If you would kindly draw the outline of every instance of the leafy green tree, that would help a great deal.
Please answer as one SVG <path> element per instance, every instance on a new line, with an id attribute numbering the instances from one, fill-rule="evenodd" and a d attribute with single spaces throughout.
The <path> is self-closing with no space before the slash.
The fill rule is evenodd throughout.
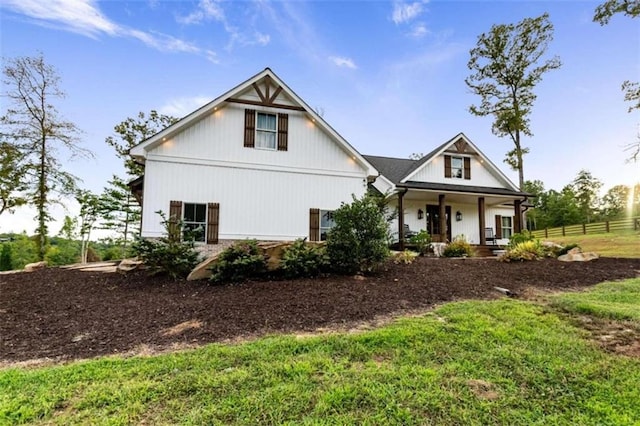
<path id="1" fill-rule="evenodd" d="M 4 95 L 9 106 L 0 119 L 3 136 L 9 139 L 24 157 L 24 164 L 30 172 L 28 175 L 30 179 L 26 182 L 28 202 L 37 208 L 37 253 L 40 260 L 44 259 L 47 244 L 48 224 L 52 219 L 48 209 L 51 204 L 59 201 L 56 196 L 72 195 L 76 187 L 77 178 L 64 170 L 58 157 L 59 150 L 63 149 L 73 156 L 91 157 L 91 152 L 79 147 L 79 130 L 75 124 L 66 120 L 61 116 L 53 102 L 64 97 L 64 93 L 59 87 L 60 78 L 53 67 L 45 62 L 41 54 L 37 57 L 22 57 L 6 60 L 3 69 L 6 91 Z"/>
<path id="2" fill-rule="evenodd" d="M 45 255 L 45 259 L 50 266 L 58 266 L 71 264 L 79 262 L 80 256 L 80 246 L 77 241 L 53 237 Z"/>
<path id="3" fill-rule="evenodd" d="M 588 170 L 581 169 L 571 185 L 581 212 L 582 219 L 581 223 L 591 223 L 598 210 L 599 202 L 599 191 L 603 185 L 601 181 L 594 177 Z"/>
<path id="4" fill-rule="evenodd" d="M 5 242 L 0 245 L 1 249 L 0 250 L 0 271 L 6 271 L 12 269 L 12 257 L 11 242 Z"/>
<path id="5" fill-rule="evenodd" d="M 533 195 L 528 199 L 529 203 L 533 205 L 533 208 L 527 211 L 526 216 L 527 229 L 532 230 L 539 229 L 539 224 L 540 218 L 543 213 L 540 208 L 541 206 L 542 200 L 545 194 L 545 189 L 543 181 L 537 180 L 532 181 L 526 180 L 522 190 Z"/>
<path id="6" fill-rule="evenodd" d="M 69 240 L 73 240 L 76 236 L 77 220 L 67 215 L 66 214 L 63 221 L 63 225 L 58 235 Z"/>
<path id="7" fill-rule="evenodd" d="M 469 68 L 473 73 L 464 80 L 471 91 L 481 97 L 480 105 L 471 105 L 470 112 L 478 116 L 494 116 L 492 131 L 497 137 L 510 137 L 515 148 L 507 153 L 505 162 L 519 172 L 519 188 L 524 188 L 523 156 L 530 151 L 522 144 L 522 136 L 532 136 L 529 119 L 536 96 L 533 90 L 547 72 L 560 67 L 561 63 L 558 57 L 542 60 L 553 37 L 553 26 L 549 19 L 549 15 L 546 13 L 536 18 L 527 18 L 516 24 L 507 24 L 493 25 L 488 33 L 481 34 L 478 38 L 477 45 L 470 52 Z"/>
<path id="8" fill-rule="evenodd" d="M 114 127 L 114 135 L 108 137 L 105 142 L 115 149 L 117 156 L 122 160 L 127 174 L 124 178 L 114 175 L 109 182 L 102 195 L 102 204 L 100 215 L 103 220 L 103 228 L 112 231 L 118 236 L 115 240 L 121 248 L 123 258 L 127 251 L 129 242 L 133 236 L 138 235 L 141 216 L 141 207 L 132 196 L 127 182 L 142 175 L 144 171 L 143 166 L 134 161 L 128 152 L 132 147 L 142 142 L 177 121 L 177 118 L 152 110 L 148 115 L 141 111 L 136 117 L 126 119 Z"/>
<path id="9" fill-rule="evenodd" d="M 12 265 L 11 269 L 23 269 L 25 265 L 39 260 L 37 246 L 33 239 L 28 237 L 25 232 L 21 234 L 15 234 L 11 243 L 11 253 Z"/>
<path id="10" fill-rule="evenodd" d="M 373 272 L 389 257 L 388 240 L 388 227 L 383 210 L 375 197 L 368 194 L 359 199 L 353 197 L 352 203 L 348 204 L 344 203 L 332 213 L 335 225 L 329 232 L 327 236 L 327 252 L 332 268 L 340 273 Z"/>
<path id="11" fill-rule="evenodd" d="M 5 212 L 13 213 L 15 208 L 28 203 L 23 193 L 27 188 L 26 179 L 27 168 L 24 162 L 24 156 L 20 149 L 13 144 L 6 142 L 0 142 L 0 215 Z"/>
<path id="12" fill-rule="evenodd" d="M 603 26 L 609 23 L 610 19 L 617 14 L 622 14 L 631 18 L 637 18 L 640 14 L 640 0 L 608 0 L 597 7 L 594 14 L 593 21 L 598 23 Z M 627 80 L 622 84 L 622 91 L 625 93 L 624 100 L 632 104 L 627 111 L 631 112 L 636 109 L 640 109 L 640 83 Z M 637 161 L 640 154 L 640 133 L 635 142 L 631 142 L 625 147 L 625 151 L 631 151 L 629 161 Z"/>
<path id="13" fill-rule="evenodd" d="M 606 192 L 602 199 L 602 203 L 601 214 L 603 219 L 610 220 L 620 218 L 624 216 L 627 209 L 629 197 L 632 196 L 630 187 L 623 185 L 615 185 Z"/>
<path id="14" fill-rule="evenodd" d="M 99 213 L 101 209 L 101 201 L 99 197 L 87 190 L 77 190 L 75 197 L 80 206 L 79 223 L 79 228 L 81 240 L 81 262 L 86 264 L 90 240 L 91 233 L 99 216 Z"/>
<path id="15" fill-rule="evenodd" d="M 543 196 L 540 209 L 543 213 L 540 222 L 540 228 L 564 226 L 581 223 L 582 219 L 582 214 L 579 206 L 576 200 L 576 195 L 570 185 L 566 185 L 560 192 L 554 190 L 550 190 Z"/>

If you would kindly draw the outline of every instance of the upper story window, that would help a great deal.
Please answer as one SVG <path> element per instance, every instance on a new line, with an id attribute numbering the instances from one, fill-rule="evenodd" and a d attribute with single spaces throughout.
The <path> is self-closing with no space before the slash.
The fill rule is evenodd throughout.
<path id="1" fill-rule="evenodd" d="M 276 139 L 277 131 L 276 124 L 277 122 L 275 114 L 262 113 L 258 112 L 257 115 L 255 148 L 256 147 L 276 150 Z"/>
<path id="2" fill-rule="evenodd" d="M 245 116 L 244 147 L 251 148 L 258 148 L 282 151 L 288 151 L 288 114 L 282 113 L 269 113 L 261 112 L 251 109 L 245 109 Z"/>
<path id="3" fill-rule="evenodd" d="M 471 161 L 470 157 L 444 155 L 445 165 L 445 177 L 448 178 L 471 180 Z"/>
<path id="4" fill-rule="evenodd" d="M 464 176 L 464 162 L 462 157 L 451 157 L 451 177 L 456 178 L 462 179 Z"/>

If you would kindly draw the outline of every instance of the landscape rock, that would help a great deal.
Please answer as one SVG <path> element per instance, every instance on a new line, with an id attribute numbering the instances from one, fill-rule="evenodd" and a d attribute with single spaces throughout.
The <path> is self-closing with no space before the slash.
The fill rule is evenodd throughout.
<path id="1" fill-rule="evenodd" d="M 218 259 L 221 251 L 210 256 L 195 266 L 194 268 L 188 276 L 187 281 L 201 280 L 210 278 L 212 274 L 210 268 Z"/>
<path id="2" fill-rule="evenodd" d="M 582 252 L 579 247 L 574 247 L 576 248 L 571 249 L 567 254 L 559 256 L 558 259 L 559 261 L 570 262 L 577 262 L 577 261 L 581 262 L 594 260 L 599 258 L 598 254 L 594 252 Z"/>
<path id="3" fill-rule="evenodd" d="M 39 261 L 41 262 L 32 263 L 25 265 L 24 270 L 26 272 L 32 272 L 37 270 L 46 268 L 47 266 L 47 262 L 45 261 Z"/>
<path id="4" fill-rule="evenodd" d="M 132 271 L 140 268 L 143 264 L 143 262 L 134 258 L 130 259 L 124 259 L 120 262 L 116 268 L 117 273 L 118 272 L 124 272 L 124 273 Z"/>
<path id="5" fill-rule="evenodd" d="M 445 249 L 446 249 L 447 245 L 447 243 L 439 242 L 435 243 L 431 243 L 431 247 L 436 257 L 442 257 Z"/>

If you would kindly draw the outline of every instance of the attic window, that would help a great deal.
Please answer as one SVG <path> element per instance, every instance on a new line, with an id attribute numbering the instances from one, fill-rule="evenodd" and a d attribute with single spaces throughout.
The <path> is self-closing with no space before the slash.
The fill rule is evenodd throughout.
<path id="1" fill-rule="evenodd" d="M 451 177 L 453 178 L 457 178 L 462 179 L 464 176 L 464 161 L 462 157 L 451 157 Z"/>
<path id="2" fill-rule="evenodd" d="M 256 142 L 255 147 L 259 148 L 276 150 L 276 137 L 277 131 L 276 124 L 277 122 L 275 114 L 270 114 L 257 112 L 256 135 Z"/>

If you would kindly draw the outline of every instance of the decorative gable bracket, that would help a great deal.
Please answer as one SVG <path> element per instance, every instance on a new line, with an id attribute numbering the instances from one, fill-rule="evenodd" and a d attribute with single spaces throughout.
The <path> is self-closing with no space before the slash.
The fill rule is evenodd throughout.
<path id="1" fill-rule="evenodd" d="M 256 82 L 252 83 L 252 87 L 260 99 L 260 101 L 249 100 L 230 97 L 225 100 L 228 102 L 269 107 L 300 111 L 305 111 L 304 107 L 281 104 L 275 102 L 278 96 L 282 92 L 283 87 L 275 84 L 269 76 L 267 76 L 260 82 Z M 273 92 L 270 91 L 273 87 Z"/>

